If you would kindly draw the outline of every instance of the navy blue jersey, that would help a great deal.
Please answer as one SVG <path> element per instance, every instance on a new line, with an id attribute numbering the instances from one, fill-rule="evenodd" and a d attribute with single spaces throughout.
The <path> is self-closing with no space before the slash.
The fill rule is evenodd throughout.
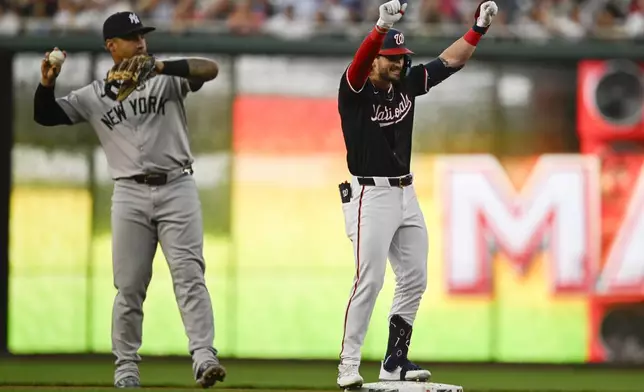
<path id="1" fill-rule="evenodd" d="M 358 176 L 374 176 L 389 177 L 400 176 L 410 173 L 410 166 L 412 143 L 412 134 L 416 97 L 426 94 L 431 86 L 427 68 L 422 64 L 410 68 L 409 72 L 400 83 L 394 83 L 388 91 L 378 89 L 369 80 L 358 90 L 354 90 L 348 82 L 346 69 L 343 74 L 339 89 L 338 106 L 347 154 L 348 168 L 351 174 Z"/>

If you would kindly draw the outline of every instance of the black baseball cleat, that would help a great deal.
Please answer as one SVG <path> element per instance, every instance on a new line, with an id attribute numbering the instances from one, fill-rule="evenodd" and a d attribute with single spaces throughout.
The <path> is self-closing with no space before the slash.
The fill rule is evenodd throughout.
<path id="1" fill-rule="evenodd" d="M 394 315 L 390 318 L 389 329 L 389 336 L 387 349 L 384 360 L 382 361 L 379 379 L 382 381 L 412 381 L 427 382 L 431 377 L 431 373 L 408 360 L 407 356 L 413 330 L 412 326 L 408 323 L 399 315 Z"/>
<path id="2" fill-rule="evenodd" d="M 379 380 L 382 381 L 409 381 L 426 382 L 430 380 L 432 374 L 427 370 L 423 369 L 419 366 L 408 360 L 407 360 L 401 364 L 403 365 L 397 367 L 390 371 L 384 368 L 384 361 L 382 362 L 380 371 Z"/>
<path id="3" fill-rule="evenodd" d="M 197 383 L 201 385 L 204 388 L 208 388 L 215 385 L 217 381 L 221 382 L 224 381 L 226 375 L 226 371 L 224 367 L 217 361 L 210 360 L 201 365 L 197 374 Z"/>

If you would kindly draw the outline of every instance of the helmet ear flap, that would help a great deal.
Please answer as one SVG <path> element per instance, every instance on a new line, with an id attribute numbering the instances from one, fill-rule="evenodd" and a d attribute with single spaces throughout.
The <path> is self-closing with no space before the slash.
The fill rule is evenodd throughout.
<path id="1" fill-rule="evenodd" d="M 402 72 L 402 75 L 407 76 L 410 70 L 412 62 L 411 56 L 407 54 L 408 55 L 404 55 L 404 60 Z"/>

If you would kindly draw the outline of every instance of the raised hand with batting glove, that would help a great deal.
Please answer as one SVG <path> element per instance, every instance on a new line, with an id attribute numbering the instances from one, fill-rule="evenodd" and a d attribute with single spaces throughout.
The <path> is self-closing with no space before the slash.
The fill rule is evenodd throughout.
<path id="1" fill-rule="evenodd" d="M 341 203 L 345 221 L 344 229 L 353 249 L 355 272 L 346 309 L 338 370 L 337 385 L 342 389 L 359 388 L 364 383 L 360 373 L 361 351 L 376 301 L 384 280 L 387 259 L 391 264 L 397 280 L 394 298 L 388 318 L 389 336 L 378 376 L 381 381 L 428 381 L 432 374 L 408 359 L 414 321 L 427 283 L 428 234 L 426 224 L 413 187 L 414 178 L 410 165 L 413 128 L 416 98 L 420 97 L 461 69 L 472 55 L 479 41 L 489 28 L 499 8 L 493 1 L 480 2 L 475 12 L 474 24 L 470 30 L 441 53 L 436 59 L 425 64 L 411 65 L 413 52 L 407 48 L 403 32 L 392 27 L 405 15 L 407 1 L 393 0 L 379 6 L 379 18 L 372 30 L 363 41 L 340 80 L 338 106 L 346 150 L 346 159 L 351 179 L 339 184 Z"/>
<path id="2" fill-rule="evenodd" d="M 498 5 L 493 1 L 484 1 L 479 4 L 475 13 L 475 22 L 476 26 L 483 28 L 487 31 L 492 22 L 493 18 L 497 15 L 498 11 Z"/>
<path id="3" fill-rule="evenodd" d="M 379 8 L 379 18 L 376 25 L 384 30 L 387 30 L 393 27 L 393 25 L 399 21 L 405 13 L 407 6 L 406 0 L 401 1 L 399 0 L 392 0 L 388 2 L 383 4 Z"/>

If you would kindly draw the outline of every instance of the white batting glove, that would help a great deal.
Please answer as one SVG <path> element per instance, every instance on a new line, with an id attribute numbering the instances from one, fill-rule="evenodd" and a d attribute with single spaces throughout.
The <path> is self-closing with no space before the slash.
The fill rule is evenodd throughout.
<path id="1" fill-rule="evenodd" d="M 402 17 L 407 7 L 407 3 L 401 4 L 400 0 L 391 0 L 386 3 L 382 4 L 379 8 L 379 18 L 376 24 L 379 27 L 383 29 L 388 30 L 393 27 L 394 23 L 398 22 Z"/>
<path id="2" fill-rule="evenodd" d="M 497 15 L 498 11 L 498 5 L 493 1 L 487 1 L 479 5 L 477 12 L 478 16 L 476 20 L 476 25 L 483 28 L 487 28 L 491 25 L 493 17 Z"/>

